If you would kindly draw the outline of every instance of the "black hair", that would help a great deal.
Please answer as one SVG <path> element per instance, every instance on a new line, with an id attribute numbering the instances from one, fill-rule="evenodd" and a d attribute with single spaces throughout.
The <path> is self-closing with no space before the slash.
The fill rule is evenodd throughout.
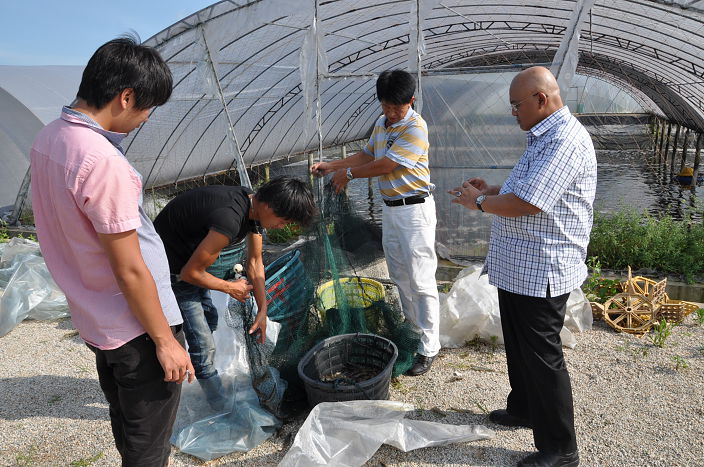
<path id="1" fill-rule="evenodd" d="M 110 41 L 99 47 L 90 59 L 83 73 L 77 96 L 86 101 L 88 105 L 97 109 L 102 109 L 116 96 L 126 89 L 133 88 L 135 96 L 135 108 L 141 110 L 162 105 L 169 100 L 172 90 L 173 82 L 171 71 L 155 49 L 139 44 L 139 37 L 125 36 Z"/>
<path id="2" fill-rule="evenodd" d="M 307 227 L 311 223 L 317 212 L 313 195 L 312 190 L 306 182 L 292 177 L 283 176 L 271 180 L 260 187 L 256 192 L 254 196 L 258 201 L 267 203 L 277 217 L 295 222 L 303 227 Z"/>
<path id="3" fill-rule="evenodd" d="M 376 84 L 376 93 L 379 101 L 397 105 L 408 104 L 411 100 L 415 93 L 416 81 L 410 73 L 402 70 L 386 70 L 379 75 Z"/>

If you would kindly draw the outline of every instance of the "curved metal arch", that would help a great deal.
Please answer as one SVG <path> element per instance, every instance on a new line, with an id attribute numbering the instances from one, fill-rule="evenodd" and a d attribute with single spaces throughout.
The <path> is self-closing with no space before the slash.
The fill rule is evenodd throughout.
<path id="1" fill-rule="evenodd" d="M 697 29 L 704 21 L 687 18 L 688 12 L 679 0 L 633 0 L 629 2 L 614 2 L 611 11 L 599 4 L 593 8 L 593 28 L 583 28 L 580 49 L 580 66 L 615 83 L 628 83 L 632 95 L 638 95 L 632 90 L 639 89 L 670 118 L 701 127 L 704 87 L 697 81 L 704 76 L 704 63 L 690 50 L 676 51 L 649 21 L 637 22 L 653 15 L 673 27 L 680 26 L 696 39 L 703 38 Z M 482 9 L 477 17 L 468 12 L 469 21 L 456 21 L 459 17 L 441 4 L 435 7 L 425 18 L 426 61 L 423 68 L 427 70 L 483 61 L 508 64 L 508 59 L 528 62 L 527 57 L 548 56 L 554 52 L 565 32 L 570 10 L 575 2 L 551 3 L 527 6 L 515 1 L 506 3 L 499 1 L 491 7 L 478 1 L 472 2 Z M 253 105 L 261 106 L 264 112 L 247 132 L 242 152 L 258 159 L 264 146 L 253 152 L 251 145 L 265 136 L 262 130 L 288 124 L 288 128 L 280 128 L 287 136 L 293 131 L 300 116 L 282 115 L 300 104 L 302 88 L 299 82 L 287 90 L 281 84 L 292 78 L 290 73 L 277 76 L 277 84 L 264 83 L 259 74 L 253 75 L 245 86 L 235 89 L 235 95 L 228 96 L 227 106 L 255 83 L 267 85 L 262 96 L 252 96 Z M 331 63 L 330 73 L 363 69 L 382 63 L 405 64 L 409 34 L 398 34 L 368 47 L 362 47 L 347 54 L 350 40 L 331 39 L 328 54 L 342 48 L 346 54 Z M 253 0 L 239 5 L 224 1 L 211 6 L 172 26 L 152 39 L 160 45 L 200 24 L 267 0 Z M 344 138 L 364 111 L 359 108 L 361 96 L 342 99 L 342 105 L 354 109 L 353 116 L 345 118 L 338 111 L 326 121 L 328 139 L 337 142 Z M 362 4 L 360 8 L 345 9 L 346 0 L 335 0 L 321 3 L 336 8 L 332 15 L 321 20 L 334 20 L 381 8 L 378 4 Z M 385 2 L 390 14 L 384 20 L 398 26 L 407 25 L 408 9 L 396 7 L 408 3 L 398 0 Z M 221 114 L 216 114 L 197 136 L 181 168 L 182 173 L 200 142 Z M 183 122 L 173 127 L 152 167 L 153 171 Z M 222 142 L 202 170 L 207 173 L 217 159 L 219 166 L 226 162 L 220 149 Z M 331 30 L 331 37 L 354 29 L 354 24 L 363 24 L 363 19 L 357 19 Z M 625 27 L 636 26 L 623 34 L 609 31 L 607 26 L 614 21 L 620 21 Z M 530 21 L 517 21 L 511 5 L 526 11 Z M 275 89 L 279 92 L 274 103 L 267 107 L 260 104 L 274 96 L 262 97 Z M 218 77 L 223 79 L 242 69 L 243 63 L 239 63 Z M 187 120 L 198 107 L 185 108 Z M 458 11 L 466 12 L 475 6 L 463 4 Z M 279 141 L 274 150 L 278 153 L 287 142 Z M 237 38 L 222 46 L 221 51 L 241 39 Z M 239 112 L 235 122 L 241 123 L 245 113 Z M 263 74 L 274 65 L 267 60 Z M 171 54 L 175 56 L 187 49 L 187 45 Z M 278 33 L 272 37 L 281 44 L 282 38 Z M 261 47 L 250 55 L 263 54 Z M 652 70 L 652 63 L 659 63 L 659 69 Z M 295 148 L 301 141 L 295 140 L 290 147 Z M 369 106 L 374 98 L 366 97 Z M 677 79 L 683 75 L 694 79 Z M 271 47 L 271 43 L 261 43 L 265 47 Z M 282 56 L 291 59 L 291 52 Z M 508 10 L 513 17 L 502 14 Z M 617 17 L 622 9 L 624 18 Z M 346 85 L 338 89 L 353 89 Z M 399 21 L 392 21 L 395 14 Z"/>

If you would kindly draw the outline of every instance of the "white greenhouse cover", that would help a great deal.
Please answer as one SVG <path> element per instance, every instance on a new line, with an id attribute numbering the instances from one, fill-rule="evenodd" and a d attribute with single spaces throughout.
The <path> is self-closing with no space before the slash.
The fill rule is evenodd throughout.
<path id="1" fill-rule="evenodd" d="M 226 170 L 254 166 L 300 153 L 364 138 L 380 112 L 373 89 L 378 72 L 399 67 L 418 75 L 421 85 L 417 94 L 423 106 L 423 82 L 428 76 L 506 70 L 530 64 L 553 65 L 553 58 L 567 66 L 566 77 L 579 73 L 597 78 L 629 91 L 646 110 L 698 131 L 704 128 L 704 1 L 602 0 L 553 1 L 413 0 L 256 0 L 219 2 L 183 20 L 146 41 L 157 48 L 170 65 L 176 81 L 172 100 L 152 113 L 151 120 L 125 142 L 128 157 L 144 176 L 146 187 L 161 186 Z M 474 106 L 473 101 L 453 102 L 452 106 Z"/>
<path id="2" fill-rule="evenodd" d="M 62 106 L 69 104 L 75 97 L 79 85 L 83 67 L 73 66 L 0 66 L 0 209 L 13 205 L 29 165 L 29 152 L 31 144 L 38 131 L 46 124 L 58 117 Z"/>

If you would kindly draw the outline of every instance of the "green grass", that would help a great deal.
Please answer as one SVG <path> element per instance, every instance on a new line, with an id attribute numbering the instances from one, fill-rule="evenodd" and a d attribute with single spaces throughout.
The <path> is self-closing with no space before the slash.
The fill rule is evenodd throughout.
<path id="1" fill-rule="evenodd" d="M 272 243 L 286 243 L 293 239 L 298 237 L 301 233 L 300 227 L 296 224 L 288 224 L 280 229 L 267 229 L 267 236 L 268 240 Z"/>
<path id="2" fill-rule="evenodd" d="M 635 270 L 644 268 L 656 270 L 663 273 L 681 275 L 689 284 L 704 275 L 704 224 L 698 222 L 678 221 L 669 216 L 656 217 L 646 212 L 624 207 L 621 211 L 611 215 L 595 212 L 594 221 L 588 252 L 588 257 L 598 257 L 602 267 L 609 269 L 623 270 L 630 266 Z"/>

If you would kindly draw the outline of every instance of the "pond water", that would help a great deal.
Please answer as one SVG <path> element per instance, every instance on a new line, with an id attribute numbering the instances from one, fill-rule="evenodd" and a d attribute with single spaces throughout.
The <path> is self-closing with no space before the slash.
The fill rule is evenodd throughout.
<path id="1" fill-rule="evenodd" d="M 653 161 L 651 153 L 639 150 L 597 150 L 598 182 L 595 200 L 595 209 L 601 212 L 613 212 L 625 206 L 655 214 L 667 214 L 677 219 L 690 218 L 702 221 L 702 206 L 697 201 L 697 191 L 701 192 L 704 187 L 687 188 L 671 181 L 668 167 L 666 171 Z M 450 203 L 451 197 L 444 192 L 470 177 L 479 176 L 484 178 L 491 184 L 501 184 L 511 170 L 507 168 L 489 169 L 454 167 L 435 167 L 431 165 L 431 180 L 438 186 L 435 194 L 438 220 L 437 241 L 446 247 L 451 255 L 462 257 L 478 257 L 484 255 L 489 237 L 491 217 L 478 211 L 470 211 Z M 365 178 L 350 182 L 348 192 L 359 215 L 373 224 L 380 225 L 382 203 L 374 180 L 371 186 Z M 271 176 L 286 174 L 302 177 L 307 173 L 307 161 L 300 161 L 271 168 Z"/>

